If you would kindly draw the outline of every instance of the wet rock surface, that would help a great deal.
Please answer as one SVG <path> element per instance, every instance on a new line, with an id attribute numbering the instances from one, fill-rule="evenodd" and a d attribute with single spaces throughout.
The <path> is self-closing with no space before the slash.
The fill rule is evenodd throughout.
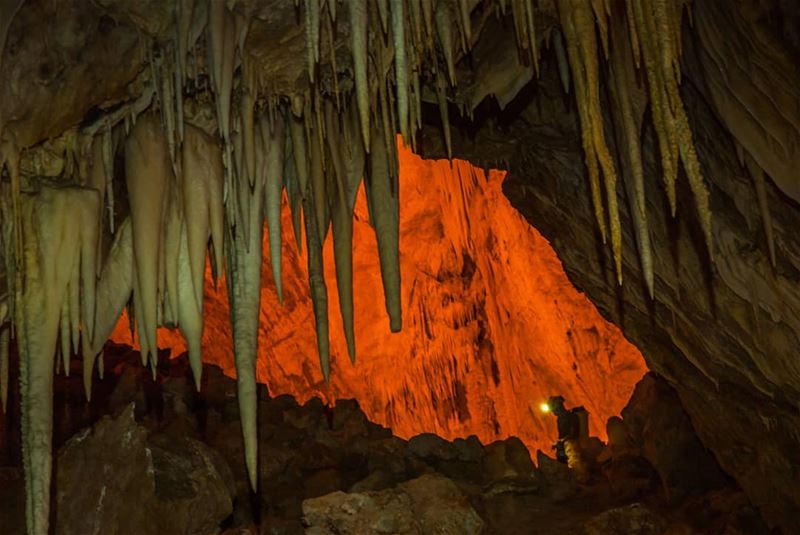
<path id="1" fill-rule="evenodd" d="M 766 185 L 769 209 L 775 230 L 776 268 L 771 267 L 763 220 L 755 196 L 752 177 L 738 164 L 734 139 L 725 128 L 726 114 L 709 103 L 716 99 L 706 84 L 723 71 L 706 68 L 692 39 L 685 39 L 685 76 L 681 91 L 711 199 L 714 263 L 709 260 L 684 176 L 678 180 L 678 210 L 675 218 L 670 214 L 661 178 L 657 137 L 651 125 L 642 128 L 646 204 L 655 270 L 655 297 L 648 296 L 634 235 L 634 227 L 625 188 L 617 187 L 623 238 L 623 286 L 617 284 L 610 248 L 602 243 L 589 197 L 589 181 L 584 163 L 578 115 L 572 100 L 564 98 L 554 54 L 546 55 L 535 91 L 521 95 L 498 115 L 487 105 L 486 115 L 492 117 L 476 128 L 453 129 L 453 154 L 475 163 L 509 170 L 502 190 L 517 210 L 552 243 L 572 283 L 641 350 L 649 369 L 664 377 L 676 391 L 700 439 L 728 474 L 733 476 L 771 524 L 789 533 L 797 532 L 800 515 L 800 490 L 796 468 L 800 466 L 798 340 L 798 233 L 791 231 L 800 225 L 797 204 L 769 179 Z M 723 27 L 735 11 L 726 0 L 713 0 L 693 5 L 704 22 L 715 21 Z M 446 154 L 437 123 L 431 125 L 422 144 L 425 158 L 439 158 Z M 714 57 L 727 64 L 756 64 L 744 49 Z M 772 2 L 748 3 L 747 16 L 766 18 L 764 12 Z M 770 110 L 752 108 L 753 120 L 766 124 L 777 120 Z M 740 78 L 744 88 L 752 81 L 750 77 Z M 790 159 L 774 157 L 772 161 L 784 164 Z M 767 28 L 751 23 L 748 28 Z"/>
<path id="2" fill-rule="evenodd" d="M 205 366 L 201 393 L 194 390 L 186 357 L 162 360 L 155 383 L 139 362 L 139 354 L 120 346 L 107 346 L 105 375 L 90 406 L 78 401 L 81 376 L 57 377 L 58 414 L 65 415 L 58 436 L 66 438 L 60 442 L 54 500 L 56 534 L 98 533 L 125 534 L 174 533 L 243 535 L 350 534 L 392 533 L 399 534 L 509 534 L 736 533 L 759 535 L 769 533 L 745 495 L 722 475 L 713 458 L 699 444 L 673 390 L 657 376 L 645 377 L 622 417 L 608 424 L 613 441 L 598 454 L 590 453 L 583 477 L 538 450 L 533 460 L 518 438 L 483 445 L 474 437 L 449 441 L 428 433 L 407 441 L 392 435 L 391 431 L 368 421 L 355 400 L 341 400 L 332 408 L 315 398 L 301 406 L 291 396 L 270 397 L 265 387 L 259 386 L 259 489 L 251 493 L 244 466 L 235 382 L 213 366 Z M 21 467 L 0 468 L 0 523 L 3 534 L 24 534 L 24 510 L 17 497 L 24 496 Z M 669 456 L 653 445 L 657 438 L 673 439 L 681 454 Z M 684 468 L 697 467 L 709 462 L 700 479 L 688 480 Z M 594 448 L 596 441 L 584 440 L 586 448 Z M 104 406 L 109 414 L 92 410 Z"/>

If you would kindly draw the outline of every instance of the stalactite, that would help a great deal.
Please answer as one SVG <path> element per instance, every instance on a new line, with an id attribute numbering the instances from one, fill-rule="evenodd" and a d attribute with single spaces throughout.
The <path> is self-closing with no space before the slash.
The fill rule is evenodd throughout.
<path id="1" fill-rule="evenodd" d="M 356 359 L 356 353 L 353 311 L 353 261 L 352 257 L 353 215 L 357 192 L 362 180 L 366 153 L 357 136 L 357 121 L 355 115 L 351 114 L 344 121 L 345 130 L 350 132 L 351 140 L 356 140 L 345 147 L 345 171 L 337 176 L 338 182 L 337 193 L 332 198 L 332 228 L 338 295 L 346 343 L 350 360 L 354 363 Z"/>
<path id="2" fill-rule="evenodd" d="M 765 182 L 764 171 L 749 153 L 744 152 L 744 156 L 745 164 L 752 179 L 754 186 L 767 242 L 769 257 L 772 266 L 776 268 L 776 257 L 772 219 L 769 208 Z"/>
<path id="3" fill-rule="evenodd" d="M 130 299 L 133 289 L 134 272 L 133 267 L 134 259 L 133 250 L 132 227 L 130 218 L 126 218 L 119 226 L 113 242 L 102 266 L 96 287 L 96 299 L 97 303 L 94 324 L 94 338 L 91 342 L 91 347 L 83 350 L 83 373 L 84 389 L 88 400 L 91 401 L 92 372 L 94 368 L 95 358 L 112 332 L 117 320 Z M 138 316 L 129 312 L 131 322 Z M 142 341 L 140 336 L 140 349 L 144 352 Z"/>
<path id="4" fill-rule="evenodd" d="M 320 0 L 305 0 L 304 12 L 305 14 L 305 25 L 306 47 L 308 75 L 311 83 L 315 83 L 315 74 L 316 66 L 319 61 L 320 14 Z"/>
<path id="5" fill-rule="evenodd" d="M 553 32 L 553 41 L 560 79 L 562 86 L 566 94 L 570 94 L 570 76 L 567 55 L 565 50 L 561 33 L 559 30 L 555 29 Z"/>
<path id="6" fill-rule="evenodd" d="M 348 4 L 349 14 L 351 25 L 351 45 L 353 60 L 356 96 L 361 128 L 361 133 L 364 145 L 368 152 L 370 145 L 370 131 L 369 118 L 370 114 L 369 101 L 368 64 L 367 44 L 368 40 L 368 12 L 365 0 L 350 0 Z"/>
<path id="7" fill-rule="evenodd" d="M 463 30 L 463 37 L 465 42 L 464 51 L 465 53 L 469 50 L 472 37 L 470 14 L 470 10 L 466 0 L 458 0 L 460 23 Z"/>
<path id="8" fill-rule="evenodd" d="M 284 148 L 285 144 L 284 123 L 282 119 L 276 120 L 273 124 L 269 125 L 266 118 L 263 114 L 260 119 L 261 141 L 261 150 L 264 154 L 263 169 L 265 185 L 264 191 L 265 197 L 265 211 L 268 229 L 271 268 L 279 302 L 283 304 L 283 291 L 281 269 L 282 255 L 281 210 L 283 179 Z"/>
<path id="9" fill-rule="evenodd" d="M 255 108 L 256 94 L 253 67 L 249 61 L 244 61 L 242 67 L 243 73 L 240 100 L 241 107 L 240 112 L 242 132 L 242 144 L 244 165 L 242 167 L 243 174 L 246 178 L 251 188 L 254 184 L 256 171 L 255 160 L 256 145 L 254 124 L 255 118 Z"/>
<path id="10" fill-rule="evenodd" d="M 325 282 L 322 252 L 322 241 L 318 233 L 319 226 L 316 220 L 316 210 L 312 202 L 313 194 L 313 181 L 307 185 L 308 189 L 303 199 L 303 208 L 306 238 L 306 245 L 310 292 L 314 311 L 317 346 L 321 369 L 326 383 L 330 376 L 328 304 L 327 287 Z"/>
<path id="11" fill-rule="evenodd" d="M 526 0 L 525 7 L 528 42 L 531 63 L 537 76 L 539 72 L 538 59 L 538 48 L 535 30 L 535 9 L 533 4 L 533 0 Z"/>
<path id="12" fill-rule="evenodd" d="M 302 195 L 296 171 L 294 144 L 287 125 L 287 132 L 285 139 L 283 170 L 284 182 L 291 213 L 293 232 L 298 253 L 302 253 L 303 249 L 302 244 Z M 286 122 L 291 121 L 292 117 L 286 117 Z"/>
<path id="13" fill-rule="evenodd" d="M 662 71 L 659 67 L 659 53 L 655 34 L 656 26 L 652 19 L 652 15 L 638 0 L 630 1 L 634 18 L 633 24 L 636 28 L 635 33 L 638 37 L 650 91 L 650 101 L 652 109 L 653 123 L 658 137 L 664 185 L 673 218 L 676 212 L 675 181 L 677 174 L 677 142 L 672 125 L 672 116 L 666 98 L 665 82 Z"/>
<path id="14" fill-rule="evenodd" d="M 151 113 L 138 121 L 126 143 L 126 178 L 133 230 L 133 241 L 136 271 L 135 275 L 139 292 L 136 299 L 137 320 L 140 344 L 144 338 L 146 345 L 142 345 L 143 359 L 157 358 L 157 341 L 156 336 L 159 277 L 159 258 L 164 222 L 164 200 L 171 177 L 171 166 L 162 129 Z"/>
<path id="15" fill-rule="evenodd" d="M 317 235 L 320 243 L 324 243 L 329 225 L 329 218 L 328 195 L 326 184 L 325 171 L 323 167 L 324 163 L 323 147 L 318 135 L 312 135 L 309 140 L 310 144 L 310 192 L 312 204 L 314 208 L 317 228 Z M 313 131 L 320 132 L 318 128 Z"/>
<path id="16" fill-rule="evenodd" d="M 257 489 L 257 434 L 256 361 L 258 353 L 258 333 L 261 287 L 261 274 L 263 225 L 264 173 L 257 172 L 253 189 L 245 182 L 237 182 L 237 188 L 244 188 L 250 199 L 245 215 L 250 231 L 246 236 L 229 221 L 226 233 L 225 256 L 227 264 L 226 277 L 234 345 L 234 357 L 237 376 L 237 388 L 245 450 L 245 458 L 250 484 L 253 489 Z M 263 169 L 263 153 L 256 150 L 256 169 Z M 261 124 L 256 124 L 257 137 L 261 136 Z"/>
<path id="17" fill-rule="evenodd" d="M 392 157 L 385 146 L 377 143 L 370 154 L 369 163 L 369 174 L 366 182 L 368 199 L 370 204 L 372 221 L 377 238 L 386 308 L 390 321 L 390 330 L 397 333 L 402 327 L 402 316 L 400 296 L 399 239 L 399 194 L 397 190 L 392 191 L 392 177 L 397 173 L 392 167 Z M 373 135 L 379 134 L 373 129 Z"/>
<path id="18" fill-rule="evenodd" d="M 589 175 L 592 201 L 596 220 L 603 241 L 605 244 L 607 234 L 599 180 L 599 170 L 592 137 L 591 117 L 588 108 L 589 104 L 588 99 L 587 77 L 583 67 L 579 45 L 579 35 L 573 17 L 570 0 L 562 0 L 558 3 L 560 19 L 567 43 L 568 56 L 572 71 L 572 78 L 575 89 L 575 96 L 581 123 L 581 135 L 586 164 Z"/>
<path id="19" fill-rule="evenodd" d="M 452 145 L 449 118 L 449 114 L 445 83 L 444 79 L 440 72 L 437 72 L 435 84 L 436 84 L 437 103 L 439 108 L 440 118 L 442 125 L 445 144 L 448 159 L 452 160 Z"/>
<path id="20" fill-rule="evenodd" d="M 164 235 L 161 243 L 162 249 L 160 256 L 163 260 L 163 266 L 164 272 L 163 276 L 164 284 L 160 289 L 162 311 L 160 324 L 172 327 L 178 326 L 179 307 L 178 286 L 178 275 L 181 233 L 181 229 L 185 222 L 182 193 L 179 189 L 177 184 L 173 181 L 168 187 L 165 200 L 164 217 Z"/>
<path id="21" fill-rule="evenodd" d="M 447 2 L 439 2 L 436 7 L 435 14 L 435 22 L 440 45 L 446 62 L 448 76 L 451 86 L 456 84 L 455 62 L 453 47 L 454 47 L 452 31 L 452 15 Z"/>
<path id="22" fill-rule="evenodd" d="M 114 151 L 110 125 L 101 135 L 103 173 L 105 177 L 105 182 L 106 202 L 108 213 L 109 228 L 112 235 L 115 231 L 114 190 L 113 184 L 114 172 Z M 97 190 L 103 192 L 102 186 Z"/>
<path id="23" fill-rule="evenodd" d="M 395 56 L 394 60 L 396 84 L 398 120 L 402 137 L 406 144 L 409 138 L 409 129 L 408 120 L 409 106 L 408 87 L 409 83 L 408 72 L 408 62 L 406 54 L 405 15 L 403 7 L 403 0 L 391 0 L 392 31 Z"/>
<path id="24" fill-rule="evenodd" d="M 375 0 L 376 2 L 381 28 L 384 35 L 388 33 L 388 23 L 389 13 L 388 0 Z"/>
<path id="25" fill-rule="evenodd" d="M 627 34 L 627 27 L 621 20 L 624 14 L 620 13 L 618 17 L 613 19 L 610 30 L 611 43 L 610 48 L 611 59 L 608 66 L 610 74 L 610 93 L 612 100 L 612 110 L 622 166 L 622 174 L 633 222 L 643 276 L 650 298 L 654 298 L 654 280 L 652 256 L 646 210 L 646 198 L 644 186 L 644 174 L 641 153 L 641 142 L 640 135 L 645 101 L 643 91 L 637 88 L 632 54 Z"/>
<path id="26" fill-rule="evenodd" d="M 82 295 L 82 324 L 89 326 L 85 335 L 90 339 L 94 320 L 96 214 L 99 202 L 98 191 L 86 188 L 60 188 L 42 187 L 38 194 L 25 196 L 20 203 L 24 257 L 20 260 L 24 271 L 18 273 L 15 287 L 18 303 L 15 320 L 20 360 L 20 394 L 23 401 L 22 416 L 23 455 L 26 478 L 26 508 L 28 533 L 48 533 L 51 471 L 53 359 L 55 352 L 61 308 L 69 282 L 70 270 L 58 269 L 63 265 L 71 266 L 75 255 L 80 256 Z"/>
<path id="27" fill-rule="evenodd" d="M 195 297 L 202 310 L 206 252 L 209 236 L 215 252 L 214 259 L 217 273 L 222 273 L 222 262 L 224 237 L 223 204 L 222 200 L 224 173 L 222 161 L 222 152 L 218 140 L 192 125 L 187 125 L 183 147 L 182 164 L 184 177 L 182 185 L 183 207 L 186 219 L 189 262 Z"/>

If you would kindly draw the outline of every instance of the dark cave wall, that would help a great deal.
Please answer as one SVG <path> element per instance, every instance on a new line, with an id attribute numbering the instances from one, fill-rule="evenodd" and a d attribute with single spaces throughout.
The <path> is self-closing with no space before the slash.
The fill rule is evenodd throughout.
<path id="1" fill-rule="evenodd" d="M 608 320 L 615 322 L 642 351 L 650 369 L 665 377 L 676 389 L 705 446 L 713 452 L 723 468 L 739 482 L 770 523 L 791 531 L 800 517 L 800 389 L 800 361 L 797 357 L 798 337 L 800 241 L 793 229 L 800 228 L 800 207 L 768 182 L 769 204 L 774 226 L 778 261 L 775 270 L 769 264 L 766 240 L 752 181 L 737 161 L 733 141 L 691 79 L 683 81 L 683 94 L 712 203 L 714 263 L 710 263 L 684 174 L 678 180 L 679 207 L 676 220 L 671 220 L 662 184 L 653 128 L 647 116 L 643 133 L 647 206 L 655 272 L 655 301 L 649 299 L 643 282 L 627 200 L 621 183 L 617 187 L 624 235 L 624 282 L 621 288 L 616 285 L 610 247 L 602 245 L 594 219 L 574 103 L 563 95 L 553 57 L 547 54 L 540 81 L 523 92 L 498 120 L 485 120 L 476 131 L 454 129 L 454 156 L 487 165 L 506 162 L 509 173 L 503 188 L 513 205 L 552 243 L 574 285 L 586 293 Z M 425 155 L 442 155 L 437 124 L 425 131 Z M 692 51 L 687 49 L 687 64 L 693 63 Z"/>

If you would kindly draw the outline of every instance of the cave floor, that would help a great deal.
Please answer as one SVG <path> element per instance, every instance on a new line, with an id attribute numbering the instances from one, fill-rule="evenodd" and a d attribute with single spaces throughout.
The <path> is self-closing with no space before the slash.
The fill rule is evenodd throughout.
<path id="1" fill-rule="evenodd" d="M 449 441 L 427 433 L 406 441 L 392 435 L 391 431 L 368 421 L 356 402 L 344 399 L 331 409 L 315 398 L 301 406 L 290 396 L 270 397 L 265 386 L 259 386 L 259 493 L 251 494 L 244 469 L 235 382 L 213 366 L 205 366 L 202 392 L 195 392 L 186 358 L 162 359 L 156 382 L 139 363 L 139 354 L 124 346 L 109 346 L 106 352 L 105 379 L 96 382 L 91 404 L 84 401 L 79 369 L 56 380 L 55 403 L 54 532 L 58 534 L 123 533 L 328 534 L 365 533 L 600 534 L 715 533 L 770 534 L 742 493 L 729 479 L 714 488 L 681 490 L 667 501 L 659 472 L 643 458 L 633 455 L 618 456 L 605 463 L 587 463 L 575 471 L 537 451 L 535 462 L 520 440 L 513 437 L 484 446 L 474 437 Z M 24 485 L 19 459 L 18 414 L 8 413 L 0 437 L 0 531 L 4 535 L 24 534 Z"/>

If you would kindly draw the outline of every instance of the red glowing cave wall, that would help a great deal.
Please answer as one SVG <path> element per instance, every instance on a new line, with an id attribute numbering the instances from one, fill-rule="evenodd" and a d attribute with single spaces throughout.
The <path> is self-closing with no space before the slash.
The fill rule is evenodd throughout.
<path id="1" fill-rule="evenodd" d="M 297 252 L 286 203 L 283 212 L 283 254 L 284 306 L 278 304 L 267 256 L 264 260 L 259 343 L 258 380 L 267 384 L 272 395 L 291 394 L 301 402 L 317 395 L 329 403 L 342 398 L 356 398 L 368 417 L 406 438 L 429 431 L 449 439 L 476 434 L 483 443 L 518 435 L 534 453 L 537 447 L 547 452 L 556 435 L 554 417 L 539 412 L 539 404 L 552 394 L 564 394 L 568 405 L 584 405 L 590 413 L 590 432 L 605 438 L 604 421 L 621 410 L 647 368 L 641 355 L 612 324 L 606 323 L 588 299 L 571 285 L 551 245 L 520 216 L 500 190 L 505 173 L 490 170 L 489 175 L 465 162 L 428 161 L 400 148 L 400 245 L 404 326 L 401 333 L 391 334 L 384 308 L 376 241 L 368 222 L 363 187 L 356 206 L 354 230 L 354 272 L 357 362 L 351 366 L 342 334 L 330 234 L 325 249 L 331 329 L 331 383 L 325 386 L 319 369 L 311 301 L 308 290 L 305 257 Z M 207 271 L 203 359 L 234 375 L 231 337 L 224 282 L 215 291 Z M 186 347 L 178 331 L 159 329 L 159 345 L 179 355 Z M 111 338 L 119 343 L 131 343 L 127 319 L 122 317 Z"/>

